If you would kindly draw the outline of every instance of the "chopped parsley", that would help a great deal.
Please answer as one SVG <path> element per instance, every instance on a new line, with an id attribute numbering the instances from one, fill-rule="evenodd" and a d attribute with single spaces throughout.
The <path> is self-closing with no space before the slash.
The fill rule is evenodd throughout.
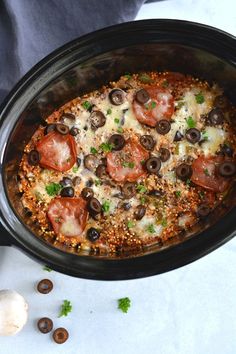
<path id="1" fill-rule="evenodd" d="M 109 212 L 110 208 L 110 202 L 106 200 L 106 202 L 105 200 L 103 204 L 102 205 L 102 210 L 105 212 Z"/>
<path id="2" fill-rule="evenodd" d="M 110 152 L 112 150 L 113 146 L 113 144 L 106 143 L 102 143 L 99 147 L 103 152 Z"/>
<path id="3" fill-rule="evenodd" d="M 175 191 L 175 194 L 177 198 L 180 198 L 181 194 L 181 191 Z"/>
<path id="4" fill-rule="evenodd" d="M 167 225 L 167 221 L 168 220 L 164 219 L 161 221 L 161 225 L 164 227 L 168 226 Z"/>
<path id="5" fill-rule="evenodd" d="M 66 300 L 64 300 L 62 306 L 61 304 L 61 309 L 59 315 L 59 317 L 66 316 L 72 311 L 72 306 L 70 301 Z"/>
<path id="6" fill-rule="evenodd" d="M 117 125 L 118 124 L 120 123 L 120 120 L 117 118 L 115 118 L 114 121 Z"/>
<path id="7" fill-rule="evenodd" d="M 51 268 L 46 265 L 43 267 L 44 272 L 45 271 L 50 272 L 53 270 Z"/>
<path id="8" fill-rule="evenodd" d="M 82 103 L 82 107 L 87 110 L 90 110 L 92 108 L 92 104 L 88 101 L 85 101 Z"/>
<path id="9" fill-rule="evenodd" d="M 190 185 L 191 184 L 191 180 L 189 179 L 187 179 L 186 182 L 187 185 Z"/>
<path id="10" fill-rule="evenodd" d="M 53 220 L 57 223 L 60 223 L 61 219 L 60 217 L 57 217 Z"/>
<path id="11" fill-rule="evenodd" d="M 118 309 L 120 309 L 123 313 L 127 313 L 129 308 L 130 308 L 131 304 L 131 300 L 127 297 L 123 298 L 118 299 Z"/>
<path id="12" fill-rule="evenodd" d="M 123 128 L 121 127 L 120 126 L 117 130 L 118 133 L 123 133 Z"/>
<path id="13" fill-rule="evenodd" d="M 168 80 L 165 79 L 162 84 L 162 88 L 163 87 L 165 88 L 169 86 L 169 84 Z"/>
<path id="14" fill-rule="evenodd" d="M 137 191 L 140 193 L 144 193 L 148 190 L 147 189 L 144 185 L 140 184 L 139 183 L 136 187 Z"/>
<path id="15" fill-rule="evenodd" d="M 79 169 L 78 166 L 74 166 L 72 169 L 73 174 L 74 173 L 78 172 Z"/>
<path id="16" fill-rule="evenodd" d="M 181 100 L 180 99 L 177 103 L 177 107 L 176 105 L 177 109 L 178 109 L 182 108 L 185 104 L 185 102 Z"/>
<path id="17" fill-rule="evenodd" d="M 152 234 L 154 234 L 156 232 L 155 228 L 153 224 L 149 224 L 147 227 L 147 231 Z"/>
<path id="18" fill-rule="evenodd" d="M 98 153 L 97 149 L 95 147 L 91 147 L 90 150 L 91 153 L 94 154 Z"/>
<path id="19" fill-rule="evenodd" d="M 206 131 L 203 131 L 201 134 L 203 139 L 206 140 L 210 139 L 209 138 L 209 137 Z"/>
<path id="20" fill-rule="evenodd" d="M 142 196 L 140 199 L 140 202 L 142 205 L 145 204 L 146 200 L 146 198 Z"/>
<path id="21" fill-rule="evenodd" d="M 195 95 L 195 99 L 198 104 L 202 104 L 205 100 L 205 99 L 202 93 L 200 91 L 199 93 Z"/>
<path id="22" fill-rule="evenodd" d="M 206 176 L 210 176 L 209 170 L 206 168 L 204 169 L 204 173 Z"/>
<path id="23" fill-rule="evenodd" d="M 135 167 L 135 163 L 133 162 L 123 162 L 122 165 L 123 167 L 127 167 L 132 169 L 133 168 Z"/>
<path id="24" fill-rule="evenodd" d="M 128 80 L 130 80 L 132 77 L 133 76 L 129 73 L 125 73 L 124 77 Z"/>
<path id="25" fill-rule="evenodd" d="M 96 187 L 97 186 L 98 186 L 102 184 L 101 180 L 98 179 L 94 181 Z"/>
<path id="26" fill-rule="evenodd" d="M 127 223 L 127 227 L 130 228 L 134 227 L 135 226 L 135 222 L 131 220 L 130 219 Z"/>
<path id="27" fill-rule="evenodd" d="M 45 186 L 45 189 L 48 195 L 50 196 L 54 196 L 58 194 L 62 188 L 60 184 L 52 182 L 51 183 Z"/>
<path id="28" fill-rule="evenodd" d="M 139 80 L 144 83 L 149 83 L 153 82 L 153 81 L 149 75 L 147 74 L 140 74 L 139 76 Z"/>
<path id="29" fill-rule="evenodd" d="M 154 101 L 152 101 L 148 104 L 146 104 L 144 105 L 146 110 L 150 110 L 155 108 L 156 106 L 156 102 Z"/>
<path id="30" fill-rule="evenodd" d="M 110 115 L 112 113 L 112 109 L 110 108 L 108 109 L 107 110 L 107 115 Z"/>
<path id="31" fill-rule="evenodd" d="M 196 123 L 192 117 L 190 115 L 186 120 L 187 124 L 189 128 L 195 128 L 196 124 Z"/>
<path id="32" fill-rule="evenodd" d="M 152 101 L 151 104 L 151 109 L 154 109 L 156 106 L 156 102 Z"/>

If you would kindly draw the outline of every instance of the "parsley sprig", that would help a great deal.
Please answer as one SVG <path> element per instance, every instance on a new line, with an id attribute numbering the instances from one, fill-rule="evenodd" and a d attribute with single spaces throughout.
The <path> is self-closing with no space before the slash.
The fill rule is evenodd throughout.
<path id="1" fill-rule="evenodd" d="M 69 316 L 68 315 L 72 310 L 72 305 L 70 301 L 66 300 L 64 300 L 62 306 L 61 304 L 61 309 L 59 315 L 59 317 L 65 316 Z"/>
<path id="2" fill-rule="evenodd" d="M 118 309 L 120 309 L 123 313 L 127 313 L 131 305 L 131 300 L 127 297 L 123 298 L 118 299 Z"/>
<path id="3" fill-rule="evenodd" d="M 53 196 L 58 195 L 60 191 L 62 188 L 62 186 L 61 185 L 57 183 L 51 182 L 51 183 L 45 186 L 45 189 L 47 193 L 49 196 Z"/>

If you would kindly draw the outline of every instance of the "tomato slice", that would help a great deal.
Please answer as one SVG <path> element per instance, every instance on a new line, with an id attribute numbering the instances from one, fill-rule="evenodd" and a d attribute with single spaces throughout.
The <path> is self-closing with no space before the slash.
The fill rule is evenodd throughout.
<path id="1" fill-rule="evenodd" d="M 83 231 L 85 227 L 88 213 L 86 209 L 86 202 L 81 198 L 73 198 L 65 197 L 61 198 L 57 197 L 50 202 L 47 215 L 53 227 L 54 231 L 57 235 L 61 234 L 68 237 L 75 237 L 80 236 Z"/>
<path id="2" fill-rule="evenodd" d="M 63 135 L 55 131 L 53 131 L 43 137 L 39 142 L 36 147 L 39 152 L 41 157 L 40 160 L 40 165 L 43 167 L 60 171 L 66 171 L 70 169 L 74 165 L 76 161 L 76 144 L 74 138 L 69 134 Z"/>
<path id="3" fill-rule="evenodd" d="M 217 174 L 217 168 L 218 164 L 224 162 L 223 157 L 219 156 L 215 156 L 209 157 L 200 156 L 195 160 L 192 165 L 193 173 L 191 179 L 194 183 L 206 189 L 210 190 L 214 192 L 223 192 L 229 187 L 230 181 L 227 179 Z"/>
<path id="4" fill-rule="evenodd" d="M 134 113 L 138 121 L 149 126 L 154 127 L 159 120 L 164 119 L 170 119 L 174 112 L 174 99 L 169 91 L 159 87 L 149 87 L 144 89 L 149 93 L 150 99 L 146 104 L 141 104 L 134 100 L 133 103 L 133 107 Z"/>
<path id="5" fill-rule="evenodd" d="M 132 140 L 127 140 L 126 144 L 122 150 L 118 151 L 113 151 L 107 154 L 107 170 L 110 175 L 112 179 L 118 182 L 122 182 L 126 181 L 133 182 L 137 180 L 140 176 L 145 175 L 145 171 L 142 164 L 144 160 L 148 158 L 149 154 L 141 145 L 138 141 Z"/>

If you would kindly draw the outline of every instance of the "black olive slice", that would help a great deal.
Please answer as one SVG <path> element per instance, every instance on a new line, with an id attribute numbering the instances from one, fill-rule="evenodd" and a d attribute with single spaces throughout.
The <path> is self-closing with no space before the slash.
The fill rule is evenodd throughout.
<path id="1" fill-rule="evenodd" d="M 133 197 L 136 193 L 136 187 L 135 183 L 131 182 L 125 182 L 125 183 L 122 188 L 122 196 L 123 194 L 124 198 L 129 199 Z"/>
<path id="2" fill-rule="evenodd" d="M 218 168 L 219 174 L 223 177 L 229 177 L 229 178 L 235 175 L 236 171 L 236 167 L 234 163 L 229 161 L 225 162 L 224 162 L 220 164 Z"/>
<path id="3" fill-rule="evenodd" d="M 28 163 L 31 165 L 35 166 L 39 164 L 40 158 L 40 153 L 36 150 L 32 150 L 29 152 L 28 159 Z"/>
<path id="4" fill-rule="evenodd" d="M 201 134 L 199 130 L 195 128 L 191 128 L 187 130 L 185 135 L 187 140 L 191 143 L 194 144 L 200 141 L 201 137 Z"/>
<path id="5" fill-rule="evenodd" d="M 131 208 L 131 204 L 128 202 L 126 202 L 122 204 L 122 208 L 126 211 L 127 211 Z"/>
<path id="6" fill-rule="evenodd" d="M 63 113 L 60 118 L 60 122 L 64 123 L 66 120 L 70 121 L 70 123 L 73 123 L 75 120 L 75 115 L 71 113 Z"/>
<path id="7" fill-rule="evenodd" d="M 59 327 L 61 328 L 57 328 L 53 333 L 53 337 L 54 341 L 58 344 L 62 344 L 67 341 L 68 337 L 69 337 L 69 333 L 68 332 L 65 328 Z"/>
<path id="8" fill-rule="evenodd" d="M 125 140 L 123 136 L 124 135 L 117 134 L 113 134 L 109 139 L 108 143 L 111 145 L 112 145 L 112 149 L 117 151 L 122 149 L 125 145 Z"/>
<path id="9" fill-rule="evenodd" d="M 87 232 L 87 239 L 92 242 L 95 242 L 98 238 L 99 240 L 100 234 L 100 233 L 96 228 L 92 227 L 88 229 Z"/>
<path id="10" fill-rule="evenodd" d="M 193 172 L 191 166 L 185 163 L 183 163 L 178 166 L 177 166 L 176 170 L 176 174 L 178 178 L 184 181 L 185 181 L 191 177 Z"/>
<path id="11" fill-rule="evenodd" d="M 155 190 L 150 190 L 148 193 L 148 195 L 154 197 L 159 198 L 163 197 L 165 193 L 163 193 L 165 192 L 161 190 L 157 190 L 153 189 Z"/>
<path id="12" fill-rule="evenodd" d="M 141 220 L 144 216 L 146 212 L 146 207 L 142 205 L 138 205 L 134 213 L 134 218 L 137 220 Z"/>
<path id="13" fill-rule="evenodd" d="M 221 95 L 220 95 L 216 97 L 215 98 L 213 104 L 215 106 L 222 109 L 228 106 L 229 103 L 227 98 L 225 96 Z"/>
<path id="14" fill-rule="evenodd" d="M 221 109 L 219 108 L 214 108 L 214 109 L 210 111 L 207 118 L 207 122 L 210 124 L 214 126 L 214 125 L 218 125 L 223 123 L 224 119 L 224 115 Z"/>
<path id="15" fill-rule="evenodd" d="M 106 177 L 107 175 L 106 166 L 104 164 L 100 164 L 96 169 L 96 176 L 100 178 Z"/>
<path id="16" fill-rule="evenodd" d="M 174 137 L 174 142 L 181 141 L 183 137 L 183 135 L 180 131 L 176 131 L 176 133 Z"/>
<path id="17" fill-rule="evenodd" d="M 121 105 L 124 101 L 124 91 L 120 89 L 113 89 L 109 94 L 109 98 L 112 104 L 115 105 Z"/>
<path id="18" fill-rule="evenodd" d="M 73 184 L 74 186 L 78 186 L 81 182 L 81 178 L 79 176 L 75 176 L 73 179 Z"/>
<path id="19" fill-rule="evenodd" d="M 220 152 L 224 155 L 228 156 L 229 157 L 233 157 L 234 151 L 231 147 L 225 144 L 221 146 L 221 148 Z"/>
<path id="20" fill-rule="evenodd" d="M 202 205 L 199 205 L 197 211 L 197 215 L 201 218 L 203 218 L 207 216 L 210 212 L 211 211 L 208 205 L 204 204 L 200 204 Z"/>
<path id="21" fill-rule="evenodd" d="M 147 161 L 146 159 L 145 166 L 148 172 L 155 174 L 157 174 L 159 171 L 161 167 L 161 162 L 160 158 L 154 157 L 150 157 Z"/>
<path id="22" fill-rule="evenodd" d="M 70 135 L 75 136 L 79 134 L 80 130 L 77 128 L 73 126 L 70 130 L 70 132 L 69 130 Z"/>
<path id="23" fill-rule="evenodd" d="M 68 186 L 72 186 L 73 184 L 72 180 L 70 179 L 72 178 L 67 177 L 63 177 L 63 179 L 59 182 L 61 186 L 65 187 Z"/>
<path id="24" fill-rule="evenodd" d="M 89 170 L 94 172 L 99 164 L 99 160 L 95 155 L 91 154 L 84 156 L 84 166 Z"/>
<path id="25" fill-rule="evenodd" d="M 61 197 L 74 197 L 74 188 L 70 186 L 66 187 L 64 187 L 61 191 L 60 193 Z"/>
<path id="26" fill-rule="evenodd" d="M 167 162 L 165 161 L 169 160 L 170 156 L 171 155 L 169 150 L 165 148 L 160 148 L 159 152 L 160 156 L 160 160 L 163 162 Z"/>
<path id="27" fill-rule="evenodd" d="M 152 151 L 154 147 L 156 142 L 155 141 L 151 135 L 144 135 L 140 137 L 140 142 L 143 147 L 147 150 Z"/>
<path id="28" fill-rule="evenodd" d="M 44 317 L 40 319 L 39 319 L 37 323 L 37 326 L 40 332 L 45 334 L 50 332 L 52 330 L 53 326 L 53 322 L 50 318 Z"/>
<path id="29" fill-rule="evenodd" d="M 88 202 L 88 206 L 87 206 L 89 211 L 91 215 L 96 215 L 100 213 L 101 213 L 102 208 L 100 202 L 95 198 L 90 198 Z"/>
<path id="30" fill-rule="evenodd" d="M 45 136 L 46 135 L 55 130 L 56 124 L 48 124 L 45 129 L 44 132 Z"/>
<path id="31" fill-rule="evenodd" d="M 100 111 L 96 111 L 96 110 L 91 113 L 90 118 L 91 129 L 94 130 L 95 130 L 100 127 L 104 126 L 106 122 L 106 118 L 104 114 Z"/>
<path id="32" fill-rule="evenodd" d="M 37 286 L 37 290 L 41 293 L 43 294 L 47 294 L 52 291 L 53 288 L 53 284 L 51 280 L 47 279 L 44 279 L 40 281 Z"/>
<path id="33" fill-rule="evenodd" d="M 135 97 L 135 99 L 138 103 L 143 104 L 147 103 L 149 101 L 150 97 L 149 93 L 144 89 L 140 89 L 140 90 L 136 92 Z"/>
<path id="34" fill-rule="evenodd" d="M 88 187 L 86 187 L 81 191 L 81 195 L 83 199 L 87 200 L 91 199 L 94 195 L 94 193 L 92 189 Z"/>
<path id="35" fill-rule="evenodd" d="M 55 128 L 57 132 L 63 135 L 65 135 L 69 133 L 69 127 L 67 125 L 63 124 L 56 124 Z"/>
<path id="36" fill-rule="evenodd" d="M 165 119 L 161 119 L 163 120 L 158 121 L 156 125 L 156 129 L 159 134 L 163 135 L 167 134 L 170 130 L 171 129 L 171 125 L 169 121 Z"/>

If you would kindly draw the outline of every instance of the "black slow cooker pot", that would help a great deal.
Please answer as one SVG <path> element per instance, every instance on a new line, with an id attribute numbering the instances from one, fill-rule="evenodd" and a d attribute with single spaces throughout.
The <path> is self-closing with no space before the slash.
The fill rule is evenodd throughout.
<path id="1" fill-rule="evenodd" d="M 33 224 L 22 206 L 17 185 L 17 172 L 24 146 L 38 126 L 51 112 L 72 98 L 95 89 L 112 80 L 118 79 L 121 74 L 151 70 L 166 71 L 174 71 L 191 74 L 212 82 L 216 81 L 222 86 L 231 101 L 236 105 L 236 38 L 219 30 L 203 25 L 184 21 L 170 20 L 146 20 L 126 23 L 101 30 L 72 41 L 48 56 L 27 73 L 11 92 L 1 107 L 0 116 L 0 189 L 1 193 L 0 206 L 1 229 L 0 234 L 0 244 L 16 246 L 41 262 L 60 272 L 82 278 L 114 280 L 137 278 L 162 273 L 189 263 L 210 252 L 233 237 L 236 229 L 236 189 L 232 188 L 225 200 L 207 219 L 197 224 L 187 233 L 174 238 L 167 244 L 154 246 L 144 249 L 141 253 L 110 256 L 91 255 L 84 253 L 68 252 L 53 246 L 37 236 L 37 224 Z"/>

